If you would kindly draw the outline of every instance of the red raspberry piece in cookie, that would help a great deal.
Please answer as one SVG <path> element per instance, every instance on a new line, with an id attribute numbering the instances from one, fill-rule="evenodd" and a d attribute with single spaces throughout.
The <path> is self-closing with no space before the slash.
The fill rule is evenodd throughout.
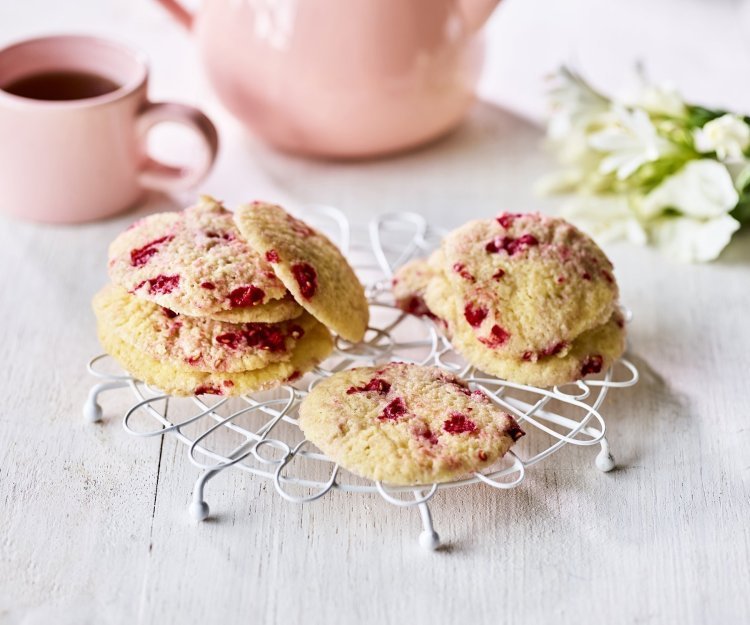
<path id="1" fill-rule="evenodd" d="M 316 293 L 318 286 L 317 272 L 313 266 L 305 262 L 300 263 L 296 263 L 291 266 L 292 275 L 297 283 L 302 298 L 306 300 L 311 300 Z"/>
<path id="2" fill-rule="evenodd" d="M 229 299 L 232 308 L 254 306 L 263 302 L 265 292 L 261 289 L 253 285 L 249 285 L 247 286 L 241 286 L 236 288 L 229 293 Z"/>
<path id="3" fill-rule="evenodd" d="M 473 327 L 479 327 L 488 314 L 488 311 L 486 307 L 479 306 L 473 303 L 467 303 L 464 309 L 464 315 L 468 323 Z"/>
<path id="4" fill-rule="evenodd" d="M 390 383 L 380 378 L 373 378 L 365 384 L 359 387 L 351 386 L 346 392 L 350 394 L 357 392 L 369 392 L 374 391 L 382 395 L 387 395 L 391 387 Z"/>
<path id="5" fill-rule="evenodd" d="M 459 434 L 469 432 L 474 432 L 476 429 L 476 424 L 464 415 L 453 411 L 449 419 L 446 420 L 443 425 L 443 429 L 450 434 Z"/>
<path id="6" fill-rule="evenodd" d="M 582 363 L 581 368 L 581 375 L 584 376 L 591 374 L 595 374 L 601 372 L 603 364 L 603 357 L 600 355 L 588 355 Z"/>
<path id="7" fill-rule="evenodd" d="M 382 414 L 378 418 L 381 420 L 397 420 L 408 412 L 403 399 L 401 397 L 397 397 L 384 407 Z"/>
<path id="8" fill-rule="evenodd" d="M 171 241 L 173 237 L 172 235 L 165 235 L 148 243 L 142 247 L 130 251 L 130 257 L 132 266 L 137 267 L 146 264 L 151 257 L 158 253 L 160 244 Z"/>

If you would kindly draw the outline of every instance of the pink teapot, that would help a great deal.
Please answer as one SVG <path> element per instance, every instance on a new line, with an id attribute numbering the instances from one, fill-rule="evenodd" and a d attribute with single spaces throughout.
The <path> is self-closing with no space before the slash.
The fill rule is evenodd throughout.
<path id="1" fill-rule="evenodd" d="M 205 0 L 194 17 L 176 0 L 158 0 L 177 20 L 196 34 L 206 72 L 223 103 L 242 123 L 267 142 L 285 151 L 337 158 L 367 157 L 410 148 L 431 140 L 458 125 L 472 102 L 483 58 L 483 46 L 477 33 L 500 0 Z"/>

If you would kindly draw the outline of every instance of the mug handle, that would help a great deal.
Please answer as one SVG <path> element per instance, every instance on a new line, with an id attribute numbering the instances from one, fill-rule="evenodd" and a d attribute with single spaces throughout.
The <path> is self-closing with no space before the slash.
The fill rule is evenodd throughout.
<path id="1" fill-rule="evenodd" d="M 178 0 L 157 0 L 172 16 L 177 21 L 184 27 L 189 30 L 192 28 L 193 18 L 192 13 L 185 8 Z"/>
<path id="2" fill-rule="evenodd" d="M 193 187 L 203 180 L 210 170 L 216 158 L 218 150 L 218 132 L 208 117 L 196 108 L 184 104 L 169 102 L 147 102 L 138 115 L 137 128 L 140 136 L 144 138 L 152 127 L 163 122 L 177 122 L 189 128 L 202 139 L 202 157 L 199 165 L 189 168 L 168 165 L 147 156 L 139 176 L 139 182 L 143 187 L 159 191 L 172 192 Z"/>

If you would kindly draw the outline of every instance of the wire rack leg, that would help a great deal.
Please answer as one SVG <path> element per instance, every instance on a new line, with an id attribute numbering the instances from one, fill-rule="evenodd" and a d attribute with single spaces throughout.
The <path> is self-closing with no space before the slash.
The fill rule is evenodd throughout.
<path id="1" fill-rule="evenodd" d="M 616 465 L 615 460 L 610 450 L 609 444 L 606 438 L 603 438 L 600 443 L 601 449 L 595 460 L 596 467 L 603 472 L 608 472 L 613 470 Z"/>
<path id="2" fill-rule="evenodd" d="M 204 470 L 197 479 L 193 490 L 192 500 L 189 506 L 189 513 L 192 518 L 197 521 L 202 521 L 209 517 L 210 509 L 204 498 L 204 490 L 208 481 L 227 468 L 233 466 L 231 463 Z M 256 440 L 250 440 L 236 448 L 228 457 L 231 461 L 246 453 L 247 449 L 257 444 Z"/>
<path id="3" fill-rule="evenodd" d="M 438 534 L 434 529 L 431 513 L 427 502 L 418 503 L 418 507 L 424 528 L 419 537 L 419 543 L 424 549 L 431 550 L 436 550 L 440 545 L 440 538 Z M 415 498 L 419 497 L 415 492 Z"/>
<path id="4" fill-rule="evenodd" d="M 209 517 L 210 509 L 204 498 L 204 489 L 207 481 L 219 473 L 221 469 L 210 469 L 202 472 L 196 481 L 192 495 L 192 500 L 189 506 L 189 515 L 196 521 L 202 521 Z"/>
<path id="5" fill-rule="evenodd" d="M 83 417 L 86 422 L 93 423 L 101 421 L 103 417 L 103 411 L 98 401 L 98 397 L 100 393 L 110 390 L 124 387 L 128 385 L 128 381 L 114 380 L 116 381 L 105 382 L 94 385 L 90 390 L 83 406 Z"/>

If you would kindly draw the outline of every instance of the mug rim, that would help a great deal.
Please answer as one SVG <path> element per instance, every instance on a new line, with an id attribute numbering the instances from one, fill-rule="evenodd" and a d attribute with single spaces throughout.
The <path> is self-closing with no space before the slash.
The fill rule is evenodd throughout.
<path id="1" fill-rule="evenodd" d="M 146 54 L 117 40 L 97 35 L 66 33 L 28 37 L 0 47 L 0 57 L 15 49 L 52 41 L 78 41 L 91 45 L 108 47 L 124 54 L 137 66 L 135 78 L 126 82 L 113 91 L 97 96 L 68 100 L 44 100 L 15 95 L 0 87 L 0 101 L 27 107 L 54 108 L 84 108 L 96 106 L 118 101 L 124 98 L 143 87 L 147 81 L 149 70 Z"/>

